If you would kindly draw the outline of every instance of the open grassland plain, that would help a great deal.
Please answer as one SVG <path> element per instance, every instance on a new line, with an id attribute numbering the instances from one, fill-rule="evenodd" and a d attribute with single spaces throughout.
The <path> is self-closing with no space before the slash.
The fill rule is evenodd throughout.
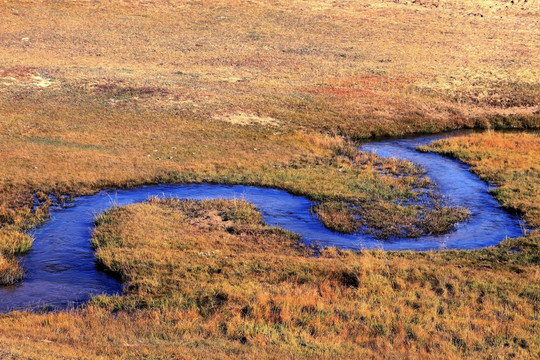
<path id="1" fill-rule="evenodd" d="M 47 217 L 51 194 L 72 196 L 91 193 L 106 187 L 122 187 L 161 182 L 215 182 L 253 184 L 278 187 L 323 202 L 315 210 L 328 227 L 348 233 L 369 225 L 381 237 L 446 231 L 467 214 L 440 204 L 430 208 L 399 205 L 415 191 L 412 185 L 405 189 L 404 183 L 417 181 L 405 175 L 400 181 L 363 167 L 338 173 L 341 151 L 350 139 L 421 132 L 433 132 L 464 127 L 539 128 L 540 48 L 540 5 L 535 1 L 440 1 L 353 1 L 347 2 L 307 1 L 167 1 L 5 1 L 0 3 L 0 198 L 0 222 L 4 233 L 21 240 L 24 232 Z M 17 273 L 13 250 L 2 251 L 2 261 Z M 369 213 L 370 224 L 358 223 L 352 210 Z M 380 222 L 387 211 L 394 214 L 391 224 Z"/>
<path id="2" fill-rule="evenodd" d="M 498 247 L 475 251 L 407 252 L 362 251 L 358 253 L 329 248 L 314 256 L 314 251 L 299 245 L 299 238 L 290 232 L 266 226 L 254 206 L 239 200 L 217 200 L 197 201 L 154 198 L 147 202 L 114 209 L 97 218 L 93 241 L 99 263 L 122 278 L 126 286 L 124 296 L 97 297 L 82 309 L 50 314 L 14 313 L 0 316 L 0 346 L 7 358 L 287 358 L 439 358 L 535 358 L 540 352 L 539 330 L 538 235 L 503 242 Z"/>
<path id="3" fill-rule="evenodd" d="M 368 226 L 378 237 L 443 232 L 467 216 L 466 211 L 440 203 L 423 171 L 406 162 L 382 159 L 355 150 L 350 141 L 368 137 L 439 131 L 465 127 L 538 129 L 540 122 L 540 3 L 531 0 L 377 1 L 0 1 L 0 285 L 19 281 L 24 274 L 15 257 L 31 249 L 32 240 L 25 232 L 47 218 L 53 195 L 60 201 L 102 189 L 155 183 L 216 182 L 278 187 L 320 202 L 314 210 L 327 227 L 349 233 Z M 417 253 L 346 252 L 327 248 L 317 257 L 297 244 L 297 236 L 263 225 L 256 210 L 241 202 L 183 202 L 154 200 L 114 211 L 100 218 L 94 241 L 100 263 L 123 277 L 128 287 L 124 297 L 98 298 L 80 310 L 51 314 L 14 313 L 0 316 L 0 358 L 213 357 L 358 357 L 365 356 L 455 358 L 461 357 L 538 358 L 538 232 L 485 250 Z M 432 146 L 437 150 L 469 162 L 477 173 L 500 186 L 494 193 L 505 206 L 521 210 L 530 226 L 538 226 L 538 138 L 531 135 L 480 135 Z M 415 200 L 427 194 L 436 202 L 428 206 Z M 356 210 L 365 215 L 359 224 Z"/>

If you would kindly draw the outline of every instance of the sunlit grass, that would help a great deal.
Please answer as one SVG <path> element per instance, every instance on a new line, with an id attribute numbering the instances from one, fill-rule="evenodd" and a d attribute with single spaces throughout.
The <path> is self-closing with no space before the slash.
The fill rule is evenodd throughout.
<path id="1" fill-rule="evenodd" d="M 0 253 L 3 253 L 5 255 L 12 255 L 21 254 L 27 252 L 31 248 L 32 242 L 32 238 L 28 235 L 19 233 L 18 229 L 6 226 L 7 227 L 0 228 Z"/>
<path id="2" fill-rule="evenodd" d="M 353 198 L 365 198 L 365 194 L 385 191 L 396 183 L 381 178 L 366 181 L 369 171 L 335 173 L 335 166 L 327 166 L 335 148 L 349 139 L 445 130 L 463 127 L 538 127 L 539 114 L 534 114 L 539 97 L 538 51 L 536 17 L 540 10 L 535 2 L 509 4 L 503 1 L 420 2 L 360 1 L 332 4 L 325 1 L 298 2 L 278 1 L 274 3 L 219 1 L 214 4 L 152 1 L 142 4 L 75 2 L 52 3 L 15 1 L 0 6 L 0 33 L 5 35 L 0 47 L 0 145 L 0 223 L 15 224 L 24 230 L 44 219 L 47 207 L 32 213 L 34 193 L 84 195 L 108 187 L 122 187 L 161 182 L 213 182 L 240 183 L 279 187 L 318 200 Z M 494 45 L 505 43 L 505 51 L 494 51 Z"/>
<path id="3" fill-rule="evenodd" d="M 31 249 L 33 239 L 28 235 L 22 232 L 16 227 L 5 226 L 0 228 L 0 286 L 5 285 L 10 285 L 22 279 L 23 275 L 23 271 L 15 257 L 18 255 L 23 254 Z"/>
<path id="4" fill-rule="evenodd" d="M 265 226 L 254 206 L 238 200 L 183 201 L 172 199 L 152 199 L 148 202 L 114 209 L 98 217 L 93 239 L 98 262 L 123 278 L 125 289 L 123 296 L 97 297 L 81 310 L 42 315 L 27 313 L 0 316 L 0 341 L 6 351 L 14 356 L 47 358 L 84 356 L 95 359 L 100 356 L 129 358 L 135 356 L 170 358 L 180 352 L 189 357 L 224 358 L 230 356 L 266 358 L 354 358 L 371 357 L 476 358 L 481 356 L 526 358 L 540 351 L 540 344 L 536 335 L 539 288 L 535 282 L 539 235 L 504 242 L 498 247 L 475 251 L 405 252 L 364 251 L 359 253 L 328 248 L 315 257 L 312 250 L 299 245 L 297 236 L 281 229 Z M 26 339 L 23 353 L 20 338 Z"/>
<path id="5" fill-rule="evenodd" d="M 339 156 L 350 139 L 464 128 L 538 128 L 540 96 L 538 2 L 485 0 L 429 1 L 379 1 L 167 2 L 65 2 L 13 1 L 0 5 L 0 224 L 0 283 L 12 283 L 23 276 L 15 256 L 31 247 L 25 231 L 46 219 L 51 195 L 83 195 L 108 187 L 126 187 L 152 183 L 217 182 L 278 187 L 320 202 L 322 207 L 337 205 L 326 224 L 344 231 L 358 229 L 356 218 L 343 210 L 364 203 L 363 214 L 372 214 L 371 226 L 387 229 L 419 218 L 408 209 L 388 205 L 412 197 L 419 178 L 407 164 L 368 158 L 364 167 L 353 166 Z M 414 253 L 346 252 L 328 248 L 319 259 L 310 258 L 292 245 L 295 235 L 260 225 L 256 211 L 245 205 L 225 223 L 241 219 L 229 231 L 210 222 L 186 223 L 188 218 L 200 219 L 200 202 L 176 206 L 172 203 L 138 205 L 109 214 L 110 224 L 99 222 L 105 247 L 98 247 L 100 260 L 132 284 L 125 297 L 99 298 L 82 310 L 52 314 L 17 314 L 0 316 L 0 358 L 135 358 L 191 357 L 196 358 L 378 357 L 457 358 L 525 358 L 538 356 L 538 233 L 505 242 L 497 248 L 471 252 Z M 530 226 L 538 226 L 537 138 L 484 135 L 440 147 L 474 166 L 476 172 L 501 186 L 493 192 L 504 205 L 523 211 Z M 422 231 L 436 231 L 455 221 L 442 209 Z M 223 248 L 243 254 L 224 260 Z M 227 209 L 228 202 L 210 205 Z M 111 248 L 112 233 L 119 242 Z M 131 223 L 128 214 L 140 220 Z"/>
<path id="6" fill-rule="evenodd" d="M 12 257 L 4 255 L 3 253 L 0 253 L 0 286 L 9 285 L 13 284 L 18 281 L 22 279 L 23 275 L 23 271 L 20 265 L 17 260 Z"/>

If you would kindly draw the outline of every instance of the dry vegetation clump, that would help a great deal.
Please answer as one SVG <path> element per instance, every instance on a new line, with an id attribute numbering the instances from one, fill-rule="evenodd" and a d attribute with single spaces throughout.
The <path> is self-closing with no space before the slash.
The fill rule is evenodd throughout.
<path id="1" fill-rule="evenodd" d="M 18 262 L 16 256 L 23 254 L 31 249 L 33 238 L 24 232 L 32 225 L 35 225 L 46 216 L 47 209 L 44 210 L 43 207 L 37 207 L 31 210 L 28 206 L 15 209 L 5 206 L 0 208 L 0 286 L 13 284 L 17 281 L 21 280 L 23 276 L 23 271 Z"/>
<path id="2" fill-rule="evenodd" d="M 218 115 L 214 117 L 217 120 L 225 121 L 226 122 L 237 125 L 259 125 L 275 127 L 280 127 L 280 121 L 276 119 L 269 117 L 261 117 L 254 114 L 248 114 L 241 112 L 237 112 L 237 113 Z"/>
<path id="3" fill-rule="evenodd" d="M 374 235 L 380 239 L 387 239 L 391 237 L 418 237 L 428 234 L 442 234 L 453 230 L 457 223 L 465 221 L 469 215 L 469 210 L 441 204 L 438 199 L 414 205 L 402 205 L 384 201 L 380 201 L 373 203 L 363 203 L 359 204 L 339 202 L 326 202 L 314 206 L 313 210 L 324 225 L 332 230 L 344 233 L 361 233 Z"/>
<path id="4" fill-rule="evenodd" d="M 118 99 L 125 98 L 143 96 L 154 96 L 159 95 L 163 96 L 168 94 L 167 90 L 159 87 L 145 86 L 136 87 L 123 85 L 124 80 L 119 80 L 115 82 L 110 80 L 106 80 L 97 83 L 93 85 L 95 93 L 104 96 L 118 100 Z"/>
<path id="5" fill-rule="evenodd" d="M 490 191 L 505 207 L 516 210 L 523 214 L 528 224 L 535 228 L 540 228 L 540 136 L 535 133 L 508 133 L 486 132 L 487 133 L 476 134 L 437 141 L 420 149 L 424 151 L 431 151 L 454 157 L 470 165 L 475 173 L 487 181 L 498 186 Z"/>
<path id="6" fill-rule="evenodd" d="M 49 314 L 15 313 L 0 316 L 0 342 L 8 358 L 100 358 L 125 358 L 140 357 L 175 358 L 180 354 L 187 358 L 357 358 L 452 358 L 505 357 L 534 358 L 540 350 L 537 334 L 539 289 L 537 285 L 538 233 L 526 238 L 504 241 L 499 247 L 475 251 L 410 252 L 344 251 L 332 248 L 324 249 L 316 258 L 310 249 L 300 246 L 298 237 L 290 232 L 264 225 L 260 215 L 252 205 L 238 200 L 197 201 L 154 198 L 145 203 L 114 209 L 98 217 L 93 239 L 97 258 L 104 266 L 120 275 L 126 284 L 123 296 L 95 298 L 83 309 Z"/>
<path id="7" fill-rule="evenodd" d="M 24 274 L 22 269 L 19 264 L 17 260 L 10 256 L 7 256 L 0 252 L 0 286 L 6 285 L 10 285 L 22 279 Z"/>
<path id="8" fill-rule="evenodd" d="M 4 227 L 0 227 L 0 286 L 13 284 L 17 281 L 21 280 L 23 276 L 23 271 L 18 262 L 15 256 L 23 254 L 31 249 L 33 239 L 28 235 L 22 232 L 18 228 L 10 226 L 6 226 Z"/>
<path id="9" fill-rule="evenodd" d="M 362 224 L 360 216 L 356 214 L 354 207 L 352 204 L 336 201 L 331 201 L 313 206 L 312 210 L 323 224 L 329 229 L 343 233 L 359 233 L 362 227 Z"/>
<path id="10" fill-rule="evenodd" d="M 359 152 L 355 147 L 343 146 L 336 149 L 336 156 L 334 160 L 340 172 L 353 173 L 352 178 L 361 179 L 372 176 L 380 180 L 372 184 L 365 181 L 356 183 L 358 194 L 338 201 L 328 200 L 314 206 L 312 210 L 328 229 L 346 233 L 360 232 L 374 235 L 382 240 L 391 237 L 417 237 L 427 234 L 440 234 L 453 230 L 456 224 L 468 219 L 469 213 L 466 209 L 451 205 L 438 192 L 425 174 L 424 170 L 408 161 L 383 158 L 368 152 Z"/>
<path id="11" fill-rule="evenodd" d="M 14 229 L 11 227 L 7 226 L 0 229 L 0 252 L 6 255 L 14 255 L 24 253 L 28 251 L 31 247 L 32 242 L 32 238 L 27 234 L 23 234 L 17 231 L 19 229 Z"/>

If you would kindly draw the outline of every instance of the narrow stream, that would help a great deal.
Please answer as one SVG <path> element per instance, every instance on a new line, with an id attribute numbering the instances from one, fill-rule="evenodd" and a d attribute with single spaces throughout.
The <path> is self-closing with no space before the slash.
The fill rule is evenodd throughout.
<path id="1" fill-rule="evenodd" d="M 228 198 L 241 198 L 253 203 L 259 208 L 266 223 L 279 226 L 299 234 L 307 245 L 316 243 L 322 246 L 334 246 L 351 249 L 417 250 L 456 249 L 474 249 L 495 245 L 507 237 L 516 237 L 522 235 L 518 217 L 502 209 L 497 201 L 488 194 L 488 185 L 470 172 L 468 167 L 462 163 L 439 155 L 415 152 L 415 147 L 449 135 L 434 135 L 405 139 L 388 139 L 362 144 L 361 150 L 373 151 L 380 155 L 406 159 L 421 165 L 427 170 L 427 175 L 438 184 L 442 193 L 450 198 L 453 203 L 468 208 L 472 216 L 464 223 L 459 224 L 456 231 L 440 236 L 426 236 L 415 239 L 392 239 L 380 241 L 368 236 L 339 234 L 326 229 L 310 211 L 313 203 L 304 197 L 295 196 L 281 190 L 249 186 L 204 184 L 147 186 L 133 189 L 102 191 L 94 195 L 76 198 L 67 208 L 52 209 L 50 219 L 30 233 L 35 239 L 33 249 L 21 259 L 26 273 L 26 278 L 15 286 L 0 288 L 0 312 L 28 309 L 62 309 L 80 304 L 97 294 L 113 294 L 122 292 L 121 284 L 114 278 L 96 267 L 90 240 L 95 216 L 116 204 L 121 206 L 142 201 L 153 195 L 197 199 Z"/>

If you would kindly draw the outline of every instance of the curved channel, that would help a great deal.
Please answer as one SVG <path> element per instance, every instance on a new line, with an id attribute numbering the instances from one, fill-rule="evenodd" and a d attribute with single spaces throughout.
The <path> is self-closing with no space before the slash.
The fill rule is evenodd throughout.
<path id="1" fill-rule="evenodd" d="M 30 233 L 35 239 L 33 249 L 21 259 L 27 277 L 15 286 L 0 288 L 0 312 L 29 309 L 62 309 L 80 304 L 95 295 L 121 293 L 122 287 L 118 280 L 97 268 L 90 242 L 95 216 L 115 205 L 121 206 L 142 201 L 151 196 L 171 196 L 194 199 L 229 198 L 241 198 L 253 203 L 259 208 L 267 224 L 279 226 L 299 234 L 307 245 L 316 243 L 322 246 L 334 246 L 351 249 L 417 250 L 458 249 L 473 249 L 495 245 L 507 237 L 514 237 L 522 235 L 518 217 L 502 209 L 497 201 L 488 194 L 488 185 L 473 174 L 465 164 L 439 155 L 415 152 L 415 147 L 445 136 L 436 135 L 406 139 L 389 139 L 364 143 L 360 150 L 374 151 L 380 155 L 406 159 L 421 165 L 427 170 L 427 175 L 438 183 L 441 192 L 449 197 L 455 204 L 469 208 L 471 215 L 468 221 L 458 225 L 456 231 L 440 236 L 426 236 L 414 239 L 392 239 L 381 241 L 365 235 L 349 235 L 336 233 L 326 229 L 310 211 L 313 203 L 304 197 L 292 195 L 282 190 L 249 186 L 209 184 L 169 185 L 146 186 L 133 189 L 111 190 L 103 191 L 91 196 L 78 197 L 66 208 L 52 209 L 50 219 Z"/>

